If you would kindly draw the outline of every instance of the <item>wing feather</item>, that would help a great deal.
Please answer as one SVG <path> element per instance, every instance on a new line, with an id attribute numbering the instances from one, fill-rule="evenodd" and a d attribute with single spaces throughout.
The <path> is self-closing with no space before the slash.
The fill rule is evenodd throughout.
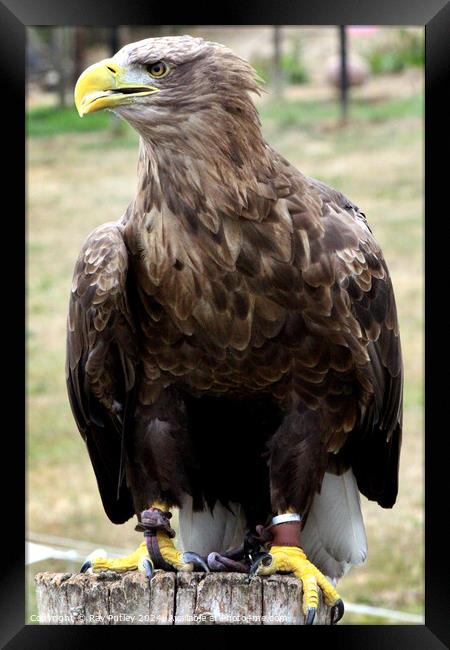
<path id="1" fill-rule="evenodd" d="M 134 513 L 131 495 L 123 480 L 124 435 L 127 428 L 135 383 L 136 350 L 132 316 L 128 305 L 127 286 L 128 254 L 119 230 L 115 224 L 106 224 L 96 229 L 87 239 L 80 253 L 75 268 L 69 306 L 67 330 L 66 379 L 71 408 L 79 430 L 86 443 L 98 484 L 105 511 L 113 523 L 122 523 L 131 517 Z"/>
<path id="2" fill-rule="evenodd" d="M 305 283 L 306 308 L 301 312 L 308 331 L 323 340 L 330 359 L 329 369 L 338 375 L 324 375 L 323 391 L 327 386 L 331 392 L 322 403 L 329 411 L 331 422 L 341 407 L 341 414 L 345 412 L 344 403 L 348 402 L 347 430 L 330 435 L 329 448 L 336 453 L 330 466 L 337 472 L 352 466 L 360 491 L 370 499 L 385 507 L 393 507 L 398 489 L 398 468 L 402 428 L 403 366 L 396 306 L 392 284 L 386 263 L 364 215 L 357 206 L 339 192 L 319 181 L 302 175 L 291 168 L 292 175 L 299 189 L 288 199 L 292 216 L 297 244 L 294 262 L 302 271 L 302 279 Z M 340 390 L 345 386 L 345 373 L 350 371 L 348 355 L 340 353 L 343 349 L 351 352 L 351 365 L 358 381 L 360 396 Z M 307 390 L 307 384 L 302 384 L 301 391 Z M 359 399 L 358 409 L 354 409 L 355 401 Z M 324 293 L 331 286 L 331 294 Z"/>
<path id="3" fill-rule="evenodd" d="M 341 457 L 352 466 L 359 488 L 364 495 L 385 507 L 392 507 L 396 499 L 398 488 L 398 469 L 402 430 L 403 370 L 400 337 L 393 286 L 385 260 L 362 212 L 343 195 L 310 178 L 329 208 L 325 212 L 325 228 L 328 250 L 336 253 L 336 274 L 346 302 L 350 305 L 351 318 L 355 318 L 361 329 L 361 339 L 368 357 L 368 363 L 360 363 L 357 368 L 362 386 L 370 386 L 374 397 L 361 409 L 358 423 L 349 434 L 342 449 Z"/>

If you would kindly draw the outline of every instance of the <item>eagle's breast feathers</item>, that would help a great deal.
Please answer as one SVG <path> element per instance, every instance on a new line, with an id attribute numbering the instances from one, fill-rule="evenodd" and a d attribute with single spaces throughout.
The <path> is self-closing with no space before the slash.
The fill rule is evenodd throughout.
<path id="1" fill-rule="evenodd" d="M 127 214 L 121 227 L 138 287 L 140 310 L 139 325 L 142 335 L 140 400 L 149 404 L 173 381 L 195 394 L 251 393 L 265 391 L 284 403 L 296 398 L 312 409 L 320 409 L 326 423 L 329 452 L 340 449 L 376 390 L 370 370 L 367 342 L 398 333 L 394 301 L 389 277 L 381 252 L 359 210 L 336 191 L 301 174 L 278 156 L 273 164 L 277 172 L 271 180 L 259 183 L 258 192 L 237 193 L 229 209 L 208 219 L 205 205 L 199 207 L 199 219 L 193 220 L 190 210 L 174 213 L 163 198 L 153 204 Z M 141 188 L 148 198 L 149 188 Z"/>

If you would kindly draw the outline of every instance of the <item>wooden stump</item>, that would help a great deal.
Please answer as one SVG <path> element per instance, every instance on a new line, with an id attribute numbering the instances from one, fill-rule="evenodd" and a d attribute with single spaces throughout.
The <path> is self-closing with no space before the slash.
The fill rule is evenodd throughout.
<path id="1" fill-rule="evenodd" d="M 153 624 L 166 625 L 207 624 L 304 624 L 304 617 L 301 606 L 302 592 L 301 582 L 292 576 L 282 575 L 255 578 L 249 582 L 247 575 L 236 573 L 174 573 L 157 571 L 150 584 L 143 574 L 136 572 L 120 574 L 110 571 L 95 574 L 39 573 L 35 578 L 39 619 L 40 624 L 128 624 L 132 625 Z M 324 604 L 322 594 L 319 592 L 319 604 L 314 624 L 330 624 L 330 608 Z"/>

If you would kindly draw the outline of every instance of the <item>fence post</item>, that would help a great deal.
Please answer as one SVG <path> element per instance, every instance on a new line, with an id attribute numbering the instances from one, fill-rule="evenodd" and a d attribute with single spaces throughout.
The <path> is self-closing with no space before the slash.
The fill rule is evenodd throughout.
<path id="1" fill-rule="evenodd" d="M 301 607 L 302 595 L 301 582 L 293 576 L 283 575 L 249 578 L 247 574 L 231 573 L 176 573 L 157 571 L 150 582 L 140 572 L 129 572 L 122 574 L 109 571 L 94 574 L 40 573 L 35 576 L 39 623 L 44 624 L 128 624 L 132 625 L 149 624 L 171 625 L 186 624 L 290 624 L 303 625 L 305 618 Z M 331 624 L 331 609 L 324 604 L 321 592 L 319 592 L 319 603 L 314 624 Z"/>

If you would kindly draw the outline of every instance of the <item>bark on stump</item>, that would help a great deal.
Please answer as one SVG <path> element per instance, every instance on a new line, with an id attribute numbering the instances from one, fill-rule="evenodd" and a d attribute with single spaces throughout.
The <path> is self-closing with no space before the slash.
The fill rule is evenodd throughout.
<path id="1" fill-rule="evenodd" d="M 292 576 L 279 575 L 256 577 L 250 582 L 245 574 L 233 573 L 174 573 L 157 571 L 150 583 L 143 574 L 136 572 L 118 573 L 109 571 L 96 574 L 40 573 L 35 576 L 39 620 L 40 624 L 128 624 L 132 625 L 153 624 L 167 625 L 200 624 L 304 624 L 304 617 L 301 606 L 302 596 L 301 582 Z M 324 604 L 322 594 L 319 589 L 319 604 L 314 624 L 331 624 L 331 609 Z"/>

